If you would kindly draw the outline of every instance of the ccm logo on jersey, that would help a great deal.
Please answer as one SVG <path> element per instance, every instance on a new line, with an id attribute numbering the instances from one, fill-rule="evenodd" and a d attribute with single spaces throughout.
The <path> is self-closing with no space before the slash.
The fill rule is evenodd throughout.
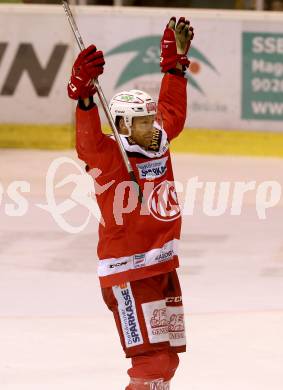
<path id="1" fill-rule="evenodd" d="M 162 176 L 166 173 L 167 169 L 166 162 L 167 164 L 168 157 L 164 157 L 164 158 L 159 159 L 143 163 L 137 164 L 136 165 L 138 169 L 140 179 L 147 179 L 149 180 L 158 178 Z"/>
<path id="2" fill-rule="evenodd" d="M 109 267 L 110 268 L 112 269 L 118 267 L 125 265 L 127 265 L 127 261 L 123 262 L 121 262 L 113 264 L 110 264 Z"/>
<path id="3" fill-rule="evenodd" d="M 175 297 L 167 297 L 166 299 L 166 303 L 181 303 L 182 301 L 182 296 L 177 296 Z"/>

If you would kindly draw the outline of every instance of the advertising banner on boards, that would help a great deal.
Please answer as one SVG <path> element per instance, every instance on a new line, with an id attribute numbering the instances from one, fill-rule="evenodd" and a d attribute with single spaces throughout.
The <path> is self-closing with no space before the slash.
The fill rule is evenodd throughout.
<path id="1" fill-rule="evenodd" d="M 196 128 L 239 130 L 283 131 L 283 39 L 282 28 L 277 16 L 265 13 L 189 10 L 189 16 L 196 33 L 190 53 L 191 64 L 188 79 L 188 116 L 186 126 Z M 74 115 L 75 104 L 69 101 L 66 92 L 66 87 L 73 61 L 78 50 L 62 8 L 58 6 L 2 6 L 0 14 L 0 89 L 1 123 L 70 123 Z M 75 7 L 75 17 L 86 45 L 93 43 L 104 51 L 106 60 L 105 72 L 99 80 L 108 100 L 116 93 L 122 90 L 142 89 L 157 99 L 162 78 L 159 66 L 159 43 L 164 28 L 173 11 L 135 8 L 95 7 Z M 177 16 L 188 11 L 176 9 Z"/>

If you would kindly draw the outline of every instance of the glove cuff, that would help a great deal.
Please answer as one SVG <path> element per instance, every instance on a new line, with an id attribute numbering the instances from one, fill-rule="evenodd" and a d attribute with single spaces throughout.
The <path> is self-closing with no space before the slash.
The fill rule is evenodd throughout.
<path id="1" fill-rule="evenodd" d="M 90 103 L 87 107 L 84 103 L 84 100 L 80 98 L 78 101 L 78 106 L 81 110 L 85 111 L 89 111 L 90 110 L 96 106 L 95 102 L 94 104 L 93 96 L 91 96 L 89 97 Z"/>
<path id="2" fill-rule="evenodd" d="M 176 55 L 166 59 L 167 60 L 164 60 L 160 63 L 161 69 L 162 72 L 165 73 L 172 69 L 175 69 L 178 63 L 182 65 L 183 71 L 184 71 L 189 67 L 190 63 L 186 55 L 182 54 L 183 55 Z"/>
<path id="3" fill-rule="evenodd" d="M 186 54 L 177 54 L 177 62 L 178 62 L 183 66 L 183 70 L 184 68 L 187 69 L 189 67 L 190 63 Z"/>
<path id="4" fill-rule="evenodd" d="M 167 72 L 167 73 L 181 77 L 184 77 L 185 76 L 185 72 L 179 69 L 175 68 L 171 69 L 170 68 Z"/>

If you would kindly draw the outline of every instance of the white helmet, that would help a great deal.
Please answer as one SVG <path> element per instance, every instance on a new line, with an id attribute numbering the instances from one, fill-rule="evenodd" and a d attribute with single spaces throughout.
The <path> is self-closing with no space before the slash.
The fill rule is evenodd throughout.
<path id="1" fill-rule="evenodd" d="M 146 93 L 142 91 L 138 90 L 131 90 L 129 91 L 123 91 L 115 95 L 111 100 L 109 108 L 115 123 L 117 117 L 120 116 L 124 117 L 125 124 L 129 132 L 127 136 L 131 136 L 132 117 L 142 116 L 157 115 L 157 106 L 155 101 Z"/>

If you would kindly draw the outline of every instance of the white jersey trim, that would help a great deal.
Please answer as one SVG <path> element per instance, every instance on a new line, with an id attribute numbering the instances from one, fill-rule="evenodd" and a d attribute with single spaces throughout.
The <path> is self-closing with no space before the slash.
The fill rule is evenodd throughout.
<path id="1" fill-rule="evenodd" d="M 178 250 L 178 239 L 174 239 L 164 244 L 161 248 L 152 249 L 146 252 L 118 258 L 114 258 L 104 259 L 99 260 L 98 269 L 98 276 L 103 277 L 140 268 L 151 266 L 169 261 L 177 254 Z"/>
<path id="2" fill-rule="evenodd" d="M 125 150 L 128 152 L 137 153 L 139 153 L 149 158 L 157 158 L 162 156 L 166 153 L 169 148 L 169 144 L 166 131 L 162 128 L 155 122 L 154 127 L 162 132 L 162 136 L 159 151 L 153 152 L 155 151 L 150 151 L 146 150 L 137 144 L 129 145 L 127 138 L 129 137 L 120 134 L 120 138 Z M 115 140 L 115 138 L 112 134 L 110 137 Z"/>

